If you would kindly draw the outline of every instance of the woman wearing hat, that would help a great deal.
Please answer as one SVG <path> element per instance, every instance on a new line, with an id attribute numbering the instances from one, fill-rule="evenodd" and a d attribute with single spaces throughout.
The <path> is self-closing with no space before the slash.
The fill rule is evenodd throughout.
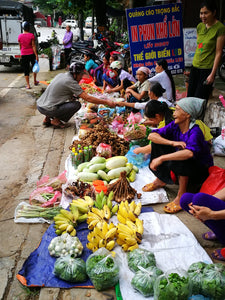
<path id="1" fill-rule="evenodd" d="M 178 193 L 174 201 L 164 207 L 164 211 L 168 213 L 175 213 L 181 210 L 180 203 L 181 196 L 186 192 L 188 183 L 189 182 L 202 184 L 208 175 L 208 168 L 213 165 L 213 161 L 208 144 L 205 140 L 202 132 L 199 127 L 195 122 L 199 115 L 201 115 L 204 105 L 204 100 L 192 97 L 189 97 L 179 100 L 174 113 L 174 121 L 162 128 L 154 130 L 149 136 L 149 138 L 152 142 L 152 147 L 150 168 L 157 178 L 153 182 L 146 185 L 141 189 L 145 192 L 153 191 L 159 188 L 163 187 L 167 184 L 174 184 L 175 178 L 171 179 L 171 174 L 175 175 L 178 181 L 179 186 Z"/>

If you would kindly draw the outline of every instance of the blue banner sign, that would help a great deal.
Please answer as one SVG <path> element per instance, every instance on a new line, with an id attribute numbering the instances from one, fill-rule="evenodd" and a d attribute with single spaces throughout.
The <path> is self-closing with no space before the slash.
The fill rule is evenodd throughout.
<path id="1" fill-rule="evenodd" d="M 144 66 L 150 68 L 151 72 L 155 74 L 155 65 L 158 60 L 163 59 L 167 59 L 168 67 L 170 69 L 172 74 L 176 74 L 183 73 L 184 65 L 183 35 L 182 16 L 182 7 L 180 2 L 175 4 L 161 5 L 157 6 L 143 7 L 132 9 L 127 9 L 126 12 L 128 27 L 131 56 L 132 68 L 134 75 L 139 67 Z"/>

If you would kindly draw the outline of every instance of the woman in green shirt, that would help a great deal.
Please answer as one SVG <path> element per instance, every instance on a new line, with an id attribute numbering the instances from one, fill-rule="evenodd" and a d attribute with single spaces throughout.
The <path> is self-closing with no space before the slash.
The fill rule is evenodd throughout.
<path id="1" fill-rule="evenodd" d="M 221 22 L 217 20 L 216 15 L 216 11 L 215 0 L 206 0 L 201 4 L 200 13 L 200 18 L 202 21 L 197 27 L 197 46 L 194 57 L 189 80 L 188 97 L 196 97 L 208 100 L 211 93 L 213 84 L 218 66 L 221 59 L 222 53 L 223 48 L 225 43 L 225 26 Z"/>

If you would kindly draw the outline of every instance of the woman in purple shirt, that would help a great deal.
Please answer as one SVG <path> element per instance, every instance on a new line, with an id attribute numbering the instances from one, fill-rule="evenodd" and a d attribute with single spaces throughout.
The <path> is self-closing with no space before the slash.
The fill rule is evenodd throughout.
<path id="1" fill-rule="evenodd" d="M 152 142 L 152 147 L 150 168 L 157 178 L 151 183 L 144 186 L 143 191 L 148 192 L 163 187 L 167 184 L 173 184 L 176 177 L 179 185 L 178 193 L 174 201 L 164 207 L 164 211 L 168 213 L 175 213 L 181 210 L 180 203 L 180 198 L 186 191 L 188 183 L 203 183 L 208 175 L 208 168 L 213 165 L 213 161 L 208 144 L 204 139 L 203 134 L 198 125 L 195 124 L 195 121 L 202 112 L 205 101 L 201 99 L 192 97 L 188 97 L 178 101 L 174 114 L 174 121 L 162 128 L 154 130 L 149 136 L 149 138 Z"/>
<path id="2" fill-rule="evenodd" d="M 66 28 L 66 32 L 63 39 L 63 42 L 65 54 L 65 58 L 66 66 L 69 66 L 70 64 L 69 60 L 69 56 L 71 52 L 73 37 L 73 33 L 71 31 L 71 26 L 67 25 Z"/>

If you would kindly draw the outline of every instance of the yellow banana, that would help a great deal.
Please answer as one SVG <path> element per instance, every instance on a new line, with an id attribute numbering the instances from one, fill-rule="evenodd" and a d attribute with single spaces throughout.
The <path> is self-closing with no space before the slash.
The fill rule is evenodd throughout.
<path id="1" fill-rule="evenodd" d="M 103 239 L 105 237 L 102 230 L 97 227 L 95 227 L 93 231 L 94 233 Z"/>
<path id="2" fill-rule="evenodd" d="M 87 202 L 84 200 L 80 198 L 79 199 L 73 200 L 72 199 L 72 203 L 76 205 L 80 205 L 88 207 L 88 202 Z"/>
<path id="3" fill-rule="evenodd" d="M 144 221 L 137 218 L 135 222 L 137 228 L 137 232 L 141 234 L 142 235 L 144 231 L 143 222 Z"/>
<path id="4" fill-rule="evenodd" d="M 126 243 L 126 239 L 129 239 L 131 236 L 124 233 L 120 233 L 119 231 L 118 236 L 118 238 L 124 241 L 124 243 Z"/>
<path id="5" fill-rule="evenodd" d="M 88 212 L 87 223 L 89 224 L 91 221 L 96 220 L 100 221 L 103 219 L 101 218 L 96 214 L 91 212 Z"/>
<path id="6" fill-rule="evenodd" d="M 68 226 L 72 226 L 66 223 L 61 225 L 57 228 L 61 231 L 61 232 L 66 231 Z"/>
<path id="7" fill-rule="evenodd" d="M 128 216 L 129 219 L 133 222 L 137 221 L 136 220 L 136 217 L 132 211 L 129 211 Z"/>
<path id="8" fill-rule="evenodd" d="M 109 230 L 116 227 L 112 221 L 109 225 L 108 223 L 108 230 Z"/>
<path id="9" fill-rule="evenodd" d="M 134 234 L 133 230 L 131 228 L 124 224 L 118 223 L 117 225 L 118 231 L 123 231 L 128 233 L 126 234 L 133 235 Z"/>
<path id="10" fill-rule="evenodd" d="M 126 238 L 124 239 L 125 243 L 129 245 L 130 246 L 131 246 L 137 243 L 136 239 L 133 237 L 129 237 L 131 238 Z"/>
<path id="11" fill-rule="evenodd" d="M 95 214 L 102 219 L 104 218 L 104 215 L 103 210 L 99 210 L 98 208 L 92 207 L 92 209 L 91 209 L 94 214 Z"/>
<path id="12" fill-rule="evenodd" d="M 93 251 L 93 247 L 94 248 L 96 247 L 90 242 L 86 244 L 86 246 L 89 250 Z"/>
<path id="13" fill-rule="evenodd" d="M 127 251 L 132 251 L 138 248 L 139 247 L 137 243 L 133 245 L 128 248 Z"/>
<path id="14" fill-rule="evenodd" d="M 80 205 L 74 204 L 71 205 L 75 205 L 78 209 L 78 211 L 82 214 L 88 213 L 89 211 L 89 207 L 85 205 L 81 205 L 80 203 Z"/>
<path id="15" fill-rule="evenodd" d="M 129 205 L 129 211 L 130 209 L 133 213 L 136 207 L 136 205 L 135 201 L 132 201 Z"/>
<path id="16" fill-rule="evenodd" d="M 66 224 L 66 222 L 69 226 L 70 222 L 67 218 L 67 221 L 64 220 L 60 221 L 55 221 L 55 225 L 58 226 L 63 225 L 61 224 Z"/>
<path id="17" fill-rule="evenodd" d="M 72 213 L 71 212 L 64 209 L 62 209 L 61 208 L 60 213 L 71 221 L 74 222 L 74 217 Z"/>
<path id="18" fill-rule="evenodd" d="M 73 231 L 74 227 L 72 225 L 68 225 L 66 229 L 67 232 L 70 233 Z"/>
<path id="19" fill-rule="evenodd" d="M 113 240 L 109 242 L 106 244 L 106 249 L 110 251 L 113 249 L 115 245 L 115 241 Z"/>
<path id="20" fill-rule="evenodd" d="M 92 207 L 94 204 L 94 200 L 89 196 L 84 196 L 85 203 L 86 202 L 87 202 L 89 207 Z"/>
<path id="21" fill-rule="evenodd" d="M 59 214 L 54 217 L 54 221 L 65 221 L 63 222 L 69 221 L 69 219 L 63 215 L 61 214 Z"/>
<path id="22" fill-rule="evenodd" d="M 77 206 L 72 203 L 70 205 L 70 210 L 74 217 L 74 220 L 77 220 L 79 216 L 79 211 L 77 207 Z"/>
<path id="23" fill-rule="evenodd" d="M 108 222 L 109 218 L 110 220 L 111 214 L 109 207 L 106 205 L 104 205 L 103 208 L 104 220 L 105 218 Z"/>
<path id="24" fill-rule="evenodd" d="M 72 233 L 71 231 L 70 234 L 72 237 L 76 236 L 76 229 L 73 229 Z"/>
<path id="25" fill-rule="evenodd" d="M 139 204 L 138 202 L 134 211 L 134 214 L 135 216 L 139 216 L 141 212 L 142 205 L 140 201 Z"/>
<path id="26" fill-rule="evenodd" d="M 126 208 L 124 207 L 126 206 L 122 206 L 121 208 L 121 204 L 120 204 L 119 208 L 118 213 L 122 215 L 122 217 L 126 218 L 124 219 L 128 218 L 128 212 Z M 120 202 L 122 203 L 124 202 Z"/>
<path id="27" fill-rule="evenodd" d="M 137 226 L 131 221 L 127 219 L 126 221 L 126 225 L 130 228 L 135 232 L 137 231 Z"/>
<path id="28" fill-rule="evenodd" d="M 105 221 L 103 223 L 102 230 L 104 237 L 106 235 L 109 230 L 108 225 Z"/>
<path id="29" fill-rule="evenodd" d="M 117 228 L 113 228 L 111 229 L 106 233 L 105 238 L 108 242 L 109 239 L 113 239 L 115 237 L 117 230 Z"/>
<path id="30" fill-rule="evenodd" d="M 105 239 L 101 239 L 99 243 L 99 248 L 106 247 L 107 243 L 106 245 L 106 240 Z"/>
<path id="31" fill-rule="evenodd" d="M 124 202 L 124 205 L 127 211 L 129 211 L 130 210 L 129 205 L 129 203 L 126 199 Z"/>
<path id="32" fill-rule="evenodd" d="M 122 239 L 118 238 L 117 237 L 116 241 L 118 245 L 122 246 L 124 243 L 124 241 Z"/>
<path id="33" fill-rule="evenodd" d="M 89 223 L 88 228 L 89 230 L 93 230 L 99 221 L 100 220 L 97 219 L 93 220 Z"/>
<path id="34" fill-rule="evenodd" d="M 120 223 L 125 224 L 126 224 L 126 218 L 124 218 L 118 211 L 117 216 L 117 218 Z"/>
<path id="35" fill-rule="evenodd" d="M 125 243 L 123 245 L 122 243 L 122 248 L 125 252 L 128 251 L 129 245 Z"/>

